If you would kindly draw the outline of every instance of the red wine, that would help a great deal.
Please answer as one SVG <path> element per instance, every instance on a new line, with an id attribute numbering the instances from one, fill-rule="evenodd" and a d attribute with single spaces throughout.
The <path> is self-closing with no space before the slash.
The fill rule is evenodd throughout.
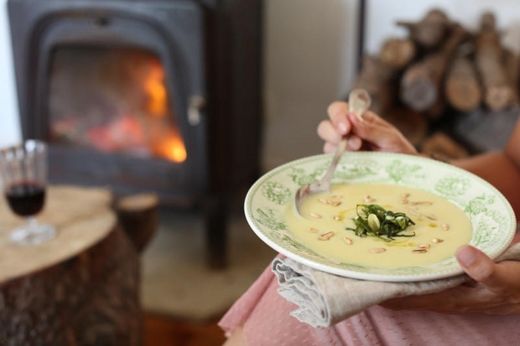
<path id="1" fill-rule="evenodd" d="M 45 198 L 45 188 L 40 184 L 33 182 L 21 182 L 13 184 L 6 189 L 5 194 L 10 207 L 14 213 L 20 216 L 29 216 L 39 213 L 43 207 Z"/>

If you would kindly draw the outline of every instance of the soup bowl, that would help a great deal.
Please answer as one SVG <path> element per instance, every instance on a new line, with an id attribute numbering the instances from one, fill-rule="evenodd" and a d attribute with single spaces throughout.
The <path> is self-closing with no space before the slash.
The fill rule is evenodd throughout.
<path id="1" fill-rule="evenodd" d="M 343 155 L 333 178 L 333 184 L 355 184 L 378 183 L 410 187 L 424 190 L 446 199 L 461 209 L 471 222 L 472 232 L 469 244 L 478 248 L 493 259 L 505 251 L 512 241 L 516 230 L 516 219 L 511 205 L 497 189 L 481 178 L 467 171 L 442 162 L 422 157 L 402 154 L 375 152 L 349 152 Z M 281 254 L 301 263 L 322 271 L 337 275 L 358 279 L 395 282 L 432 280 L 455 276 L 463 272 L 453 255 L 435 263 L 424 265 L 411 264 L 395 268 L 384 268 L 338 261 L 325 253 L 318 253 L 299 241 L 287 225 L 285 213 L 294 201 L 294 196 L 299 187 L 315 180 L 324 174 L 333 156 L 326 154 L 302 158 L 285 164 L 266 173 L 253 184 L 247 194 L 244 205 L 245 215 L 250 227 L 262 241 Z"/>

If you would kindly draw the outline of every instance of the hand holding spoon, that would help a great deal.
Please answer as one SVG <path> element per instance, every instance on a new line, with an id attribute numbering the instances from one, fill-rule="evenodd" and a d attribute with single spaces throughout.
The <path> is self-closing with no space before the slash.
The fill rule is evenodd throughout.
<path id="1" fill-rule="evenodd" d="M 343 138 L 339 143 L 330 165 L 322 178 L 311 183 L 300 187 L 297 191 L 295 197 L 295 204 L 297 213 L 301 216 L 301 207 L 304 198 L 311 194 L 329 191 L 334 173 L 343 153 L 345 152 L 347 145 L 347 138 Z M 362 120 L 362 116 L 368 109 L 371 103 L 371 99 L 367 91 L 363 89 L 353 89 L 349 95 L 348 104 L 349 112 L 353 113 Z"/>

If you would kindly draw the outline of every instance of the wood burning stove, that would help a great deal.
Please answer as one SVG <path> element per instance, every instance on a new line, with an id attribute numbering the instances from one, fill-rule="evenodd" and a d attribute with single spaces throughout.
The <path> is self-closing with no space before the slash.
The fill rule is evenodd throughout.
<path id="1" fill-rule="evenodd" d="M 222 265 L 225 251 L 225 217 L 228 201 L 240 188 L 251 181 L 259 171 L 260 105 L 260 1 L 130 0 L 10 0 L 8 4 L 23 134 L 25 138 L 39 138 L 50 142 L 51 181 L 87 185 L 110 185 L 116 193 L 125 194 L 140 191 L 153 191 L 159 194 L 163 205 L 182 207 L 199 206 L 205 211 L 211 262 L 215 265 Z"/>

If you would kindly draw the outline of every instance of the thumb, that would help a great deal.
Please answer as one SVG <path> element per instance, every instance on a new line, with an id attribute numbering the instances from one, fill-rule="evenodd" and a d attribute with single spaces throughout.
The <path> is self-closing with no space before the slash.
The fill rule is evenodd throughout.
<path id="1" fill-rule="evenodd" d="M 456 257 L 459 263 L 468 276 L 469 276 L 476 281 L 488 286 L 495 286 L 497 279 L 496 271 L 497 264 L 481 251 L 469 245 L 465 245 L 458 249 L 456 253 Z"/>

